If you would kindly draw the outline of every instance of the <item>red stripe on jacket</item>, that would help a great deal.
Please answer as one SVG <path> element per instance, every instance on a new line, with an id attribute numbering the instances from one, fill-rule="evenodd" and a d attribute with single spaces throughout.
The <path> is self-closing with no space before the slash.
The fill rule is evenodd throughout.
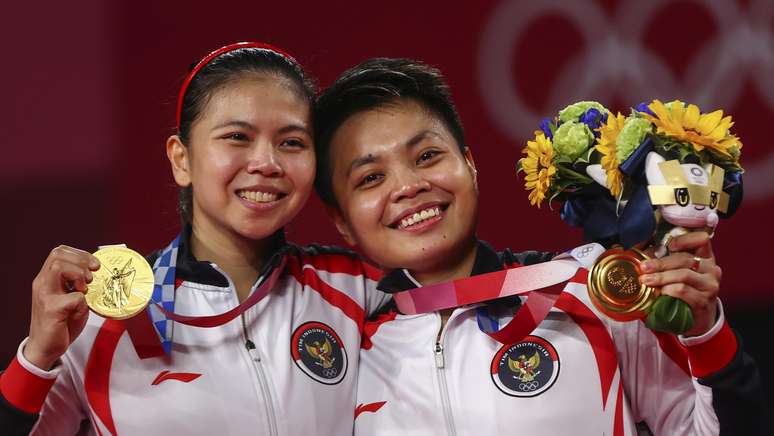
<path id="1" fill-rule="evenodd" d="M 365 321 L 365 311 L 360 305 L 345 293 L 331 286 L 321 279 L 313 269 L 309 268 L 303 268 L 295 258 L 290 258 L 287 267 L 292 275 L 303 285 L 319 293 L 324 300 L 330 304 L 340 309 L 344 314 L 355 322 L 361 332 Z"/>

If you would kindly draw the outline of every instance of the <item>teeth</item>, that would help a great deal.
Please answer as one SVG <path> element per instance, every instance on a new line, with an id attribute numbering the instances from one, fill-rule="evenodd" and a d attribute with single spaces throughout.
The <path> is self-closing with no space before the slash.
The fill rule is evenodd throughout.
<path id="1" fill-rule="evenodd" d="M 435 208 L 430 208 L 417 212 L 410 216 L 402 219 L 398 227 L 399 229 L 403 229 L 433 217 L 440 215 L 440 207 L 433 207 Z"/>
<path id="2" fill-rule="evenodd" d="M 278 197 L 278 193 L 274 193 L 255 191 L 247 191 L 243 190 L 238 193 L 240 197 L 249 201 L 263 203 L 276 201 Z"/>

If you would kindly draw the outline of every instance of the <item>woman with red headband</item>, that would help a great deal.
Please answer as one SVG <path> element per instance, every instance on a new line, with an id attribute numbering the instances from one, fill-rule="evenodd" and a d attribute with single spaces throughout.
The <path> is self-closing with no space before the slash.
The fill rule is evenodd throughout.
<path id="1" fill-rule="evenodd" d="M 100 266 L 98 259 L 84 251 L 62 245 L 51 252 L 33 283 L 31 327 L 14 360 L 0 378 L 0 426 L 6 434 L 176 434 L 352 434 L 360 332 L 365 318 L 385 297 L 365 289 L 375 287 L 376 273 L 349 254 L 320 247 L 299 248 L 284 241 L 283 227 L 301 210 L 313 186 L 315 162 L 311 116 L 315 90 L 294 58 L 277 49 L 260 43 L 240 43 L 221 48 L 200 61 L 185 80 L 179 96 L 176 134 L 167 139 L 166 150 L 180 193 L 180 208 L 185 228 L 166 248 L 148 256 L 156 280 L 149 309 L 128 320 L 106 319 L 89 311 L 83 295 Z"/>

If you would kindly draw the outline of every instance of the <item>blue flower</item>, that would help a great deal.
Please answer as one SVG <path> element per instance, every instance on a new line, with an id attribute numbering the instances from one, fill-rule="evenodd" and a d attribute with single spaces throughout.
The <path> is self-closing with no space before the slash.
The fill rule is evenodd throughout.
<path id="1" fill-rule="evenodd" d="M 550 118 L 545 118 L 541 121 L 540 126 L 540 128 L 543 132 L 547 138 L 551 139 L 553 138 L 553 134 L 551 128 L 552 123 Z"/>
<path id="2" fill-rule="evenodd" d="M 654 112 L 652 112 L 648 106 L 649 103 L 645 102 L 642 102 L 635 107 L 635 110 L 642 113 L 646 113 L 652 116 L 655 116 Z"/>
<path id="3" fill-rule="evenodd" d="M 585 112 L 581 115 L 579 120 L 581 123 L 586 124 L 593 133 L 595 137 L 599 137 L 600 133 L 596 129 L 600 128 L 600 125 L 606 122 L 607 118 L 607 112 L 601 112 L 597 109 L 592 107 Z"/>

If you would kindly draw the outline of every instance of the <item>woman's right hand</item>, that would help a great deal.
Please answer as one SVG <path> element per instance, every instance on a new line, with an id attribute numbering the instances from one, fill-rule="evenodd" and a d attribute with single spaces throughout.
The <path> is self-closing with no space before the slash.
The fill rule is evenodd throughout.
<path id="1" fill-rule="evenodd" d="M 29 338 L 23 351 L 24 357 L 38 368 L 48 371 L 64 353 L 85 327 L 89 310 L 84 297 L 88 285 L 93 279 L 92 272 L 100 269 L 100 264 L 96 257 L 85 251 L 62 245 L 52 250 L 32 284 L 32 305 Z"/>

